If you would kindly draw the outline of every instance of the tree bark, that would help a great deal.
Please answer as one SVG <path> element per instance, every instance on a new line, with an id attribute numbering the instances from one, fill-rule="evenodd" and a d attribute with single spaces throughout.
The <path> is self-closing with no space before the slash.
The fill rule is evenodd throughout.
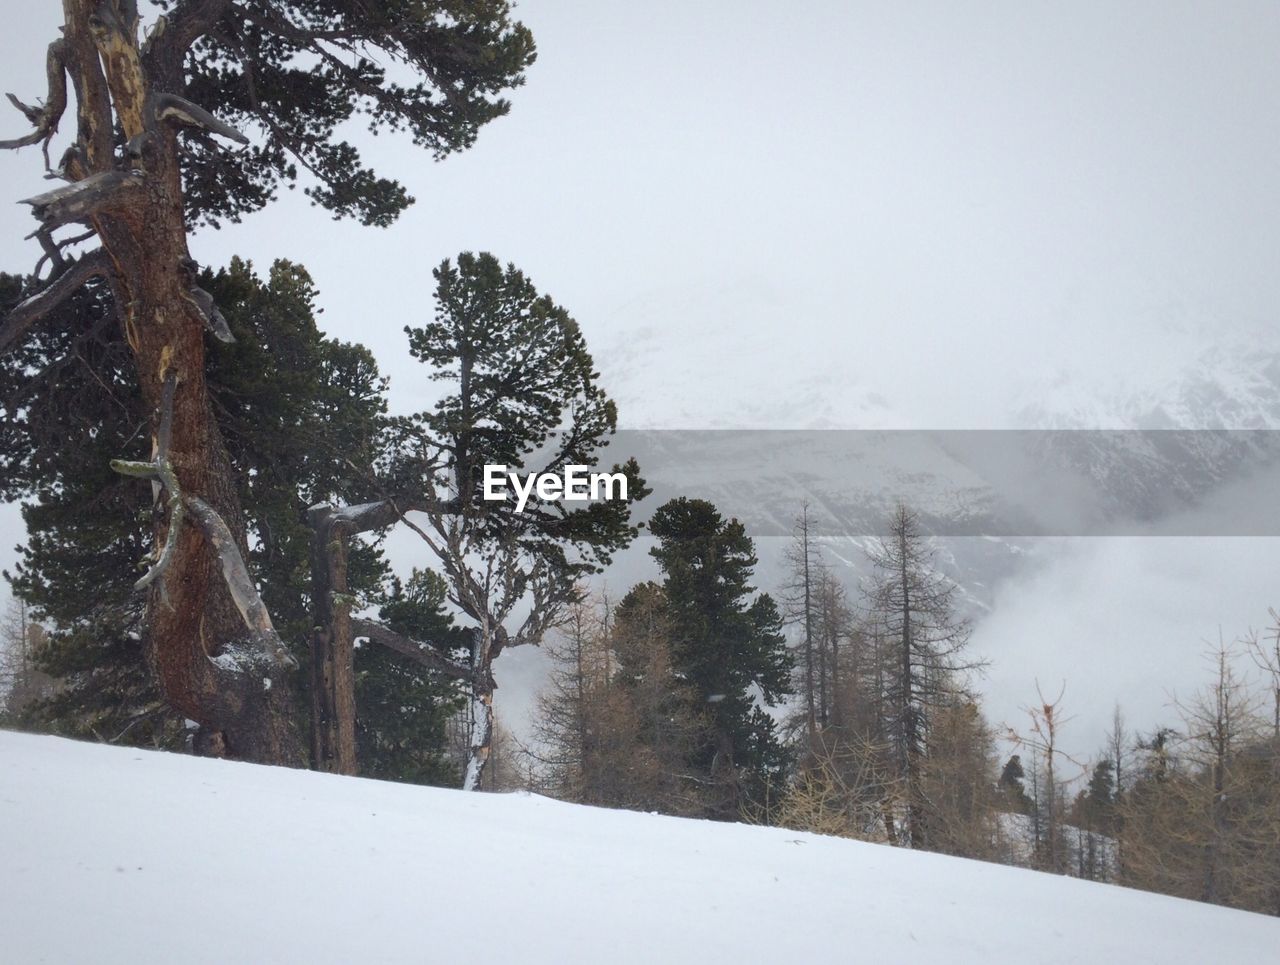
<path id="1" fill-rule="evenodd" d="M 468 761 L 464 774 L 463 791 L 474 791 L 482 789 L 483 776 L 491 754 L 494 724 L 493 701 L 494 683 L 491 672 L 492 661 L 501 646 L 496 646 L 491 629 L 486 621 L 475 630 L 475 640 L 472 657 L 472 691 L 469 703 L 471 722 Z"/>
<path id="2" fill-rule="evenodd" d="M 33 208 L 46 227 L 76 220 L 96 231 L 110 265 L 108 275 L 124 334 L 134 356 L 141 393 L 152 414 L 153 453 L 159 449 L 158 432 L 166 379 L 175 378 L 167 458 L 183 493 L 226 524 L 232 546 L 217 547 L 208 526 L 185 525 L 172 543 L 163 577 L 149 588 L 144 635 L 148 657 L 167 702 L 204 730 L 203 746 L 224 748 L 226 755 L 258 762 L 301 765 L 304 757 L 293 713 L 289 660 L 274 637 L 249 624 L 226 580 L 225 553 L 236 550 L 242 568 L 247 549 L 243 519 L 229 457 L 213 414 L 205 380 L 204 319 L 191 297 L 195 268 L 187 249 L 177 135 L 174 124 L 157 116 L 155 98 L 138 46 L 136 8 L 123 0 L 64 0 L 64 37 L 58 53 L 77 95 L 77 141 L 61 172 L 73 185 Z M 156 511 L 156 546 L 165 545 L 170 521 L 162 508 Z"/>
<path id="3" fill-rule="evenodd" d="M 347 570 L 347 539 L 350 526 L 325 506 L 312 511 L 313 541 L 312 576 L 315 617 L 311 643 L 312 701 L 311 752 L 313 769 L 351 775 L 358 773 L 355 732 L 354 642 Z"/>

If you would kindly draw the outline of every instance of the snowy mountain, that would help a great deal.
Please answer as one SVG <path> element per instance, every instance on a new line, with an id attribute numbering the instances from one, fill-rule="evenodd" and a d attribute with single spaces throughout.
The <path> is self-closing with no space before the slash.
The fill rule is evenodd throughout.
<path id="1" fill-rule="evenodd" d="M 1216 493 L 1280 461 L 1280 353 L 1253 343 L 1215 342 L 1212 348 L 1139 371 L 1056 372 L 1046 378 L 1024 380 L 1000 405 L 1009 414 L 1003 429 L 924 431 L 861 380 L 867 368 L 850 348 L 852 336 L 837 334 L 819 347 L 803 334 L 813 328 L 780 318 L 784 299 L 760 281 L 721 290 L 699 289 L 634 301 L 620 309 L 613 328 L 624 335 L 598 352 L 605 384 L 618 400 L 624 426 L 609 456 L 636 455 L 654 491 L 649 508 L 677 494 L 703 497 L 744 522 L 760 547 L 762 585 L 776 585 L 781 548 L 805 499 L 833 559 L 857 562 L 900 498 L 919 513 L 924 530 L 948 540 L 939 544 L 943 567 L 960 576 L 977 609 L 989 604 L 993 587 L 1020 567 L 1035 537 L 1138 533 L 1174 517 L 1196 534 L 1194 515 Z M 1246 506 L 1238 526 L 1250 533 L 1251 517 Z M 681 330 L 679 318 L 699 319 Z"/>
<path id="2" fill-rule="evenodd" d="M 1041 429 L 1136 429 L 1145 430 L 1190 429 L 1244 430 L 1280 428 L 1280 351 L 1254 343 L 1218 341 L 1166 372 L 1125 371 L 1101 375 L 1059 370 L 1050 377 L 1016 389 L 1012 406 L 1018 427 Z"/>
<path id="3" fill-rule="evenodd" d="M 135 965 L 148 962 L 467 963 L 720 963 L 859 960 L 982 963 L 1121 961 L 1132 964 L 1224 961 L 1242 965 L 1274 961 L 1280 930 L 1276 919 L 1114 887 L 1005 867 L 788 831 L 587 808 L 527 795 L 481 795 L 133 750 L 0 732 L 0 896 L 0 943 L 5 961 Z"/>

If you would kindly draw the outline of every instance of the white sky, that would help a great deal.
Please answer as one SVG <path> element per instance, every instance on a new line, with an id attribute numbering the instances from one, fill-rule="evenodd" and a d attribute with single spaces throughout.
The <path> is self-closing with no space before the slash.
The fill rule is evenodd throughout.
<path id="1" fill-rule="evenodd" d="M 760 361 L 762 343 L 811 344 L 813 356 L 838 360 L 849 383 L 886 397 L 904 426 L 1001 425 L 1011 396 L 1025 397 L 1064 371 L 1083 381 L 1118 374 L 1138 385 L 1162 377 L 1208 344 L 1237 344 L 1273 327 L 1280 302 L 1280 57 L 1280 5 L 1268 2 L 812 2 L 786 5 L 745 0 L 528 0 L 517 11 L 537 37 L 539 57 L 509 116 L 482 131 L 476 148 L 438 165 L 397 137 L 360 138 L 377 169 L 402 178 L 419 202 L 390 230 L 334 222 L 297 192 L 242 224 L 194 238 L 195 257 L 215 266 L 240 253 L 264 268 L 276 256 L 303 262 L 319 284 L 325 331 L 369 345 L 392 378 L 395 407 L 410 410 L 431 392 L 420 368 L 406 357 L 401 327 L 430 316 L 430 267 L 463 249 L 489 250 L 516 264 L 576 315 L 608 374 L 625 374 L 628 399 L 676 395 L 688 411 L 709 395 L 732 396 L 736 366 Z M 56 35 L 57 4 L 22 4 L 0 35 L 1 86 L 28 101 L 43 94 L 44 44 Z M 26 271 L 37 259 L 27 209 L 13 205 L 0 221 L 0 268 Z M 37 152 L 0 155 L 0 183 L 12 201 L 44 190 Z M 788 351 L 770 386 L 781 399 L 806 394 L 805 354 Z M 620 373 L 607 354 L 642 336 L 651 349 L 636 370 Z M 0 517 L 0 567 L 19 534 L 12 511 Z M 1193 651 L 1221 617 L 1204 613 L 1209 626 L 1181 625 Z M 24 131 L 21 116 L 0 113 L 4 137 Z M 689 352 L 672 380 L 662 362 Z M 1163 627 L 1143 651 L 1169 644 Z M 753 335 L 738 347 L 735 325 Z"/>

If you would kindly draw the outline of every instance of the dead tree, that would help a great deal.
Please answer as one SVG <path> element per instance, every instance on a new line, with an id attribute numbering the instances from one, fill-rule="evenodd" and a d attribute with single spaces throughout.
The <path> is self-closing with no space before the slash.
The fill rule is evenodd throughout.
<path id="1" fill-rule="evenodd" d="M 1071 719 L 1062 717 L 1060 707 L 1065 688 L 1065 682 L 1053 701 L 1045 698 L 1037 680 L 1036 686 L 1039 704 L 1025 709 L 1031 721 L 1029 731 L 1021 732 L 1006 726 L 1006 738 L 1016 746 L 1028 748 L 1044 762 L 1047 800 L 1043 809 L 1043 837 L 1041 833 L 1041 800 L 1038 791 L 1039 773 L 1033 770 L 1033 778 L 1038 786 L 1035 796 L 1036 811 L 1037 845 L 1041 853 L 1036 856 L 1043 870 L 1059 873 L 1064 872 L 1067 855 L 1062 840 L 1064 820 L 1062 787 L 1067 782 L 1060 778 L 1059 763 L 1069 764 L 1073 773 L 1068 780 L 1083 776 L 1088 771 L 1086 766 L 1062 750 L 1058 745 L 1059 729 Z"/>

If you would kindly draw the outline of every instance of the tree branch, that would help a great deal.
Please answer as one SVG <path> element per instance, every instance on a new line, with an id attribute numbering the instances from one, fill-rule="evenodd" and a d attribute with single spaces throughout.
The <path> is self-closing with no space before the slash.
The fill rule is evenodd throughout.
<path id="1" fill-rule="evenodd" d="M 16 149 L 43 141 L 47 143 L 56 132 L 67 105 L 67 83 L 65 70 L 66 40 L 57 40 L 49 45 L 47 59 L 48 95 L 43 108 L 36 108 L 24 104 L 12 94 L 7 95 L 10 102 L 22 112 L 35 128 L 29 135 L 13 140 L 0 142 L 0 149 Z"/>
<path id="2" fill-rule="evenodd" d="M 275 631 L 268 611 L 257 590 L 240 553 L 233 535 L 222 517 L 208 504 L 197 496 L 186 496 L 183 500 L 221 564 L 224 580 L 246 626 L 254 637 L 267 648 L 265 655 L 278 667 L 292 666 L 295 662 L 284 647 Z"/>
<path id="3" fill-rule="evenodd" d="M 143 53 L 149 72 L 166 86 L 175 88 L 181 80 L 182 63 L 188 49 L 217 22 L 232 5 L 232 0 L 182 0 L 171 14 L 160 18 L 144 46 Z"/>
<path id="4" fill-rule="evenodd" d="M 93 277 L 106 276 L 110 269 L 110 262 L 104 250 L 97 250 L 70 264 L 67 269 L 42 290 L 26 299 L 11 310 L 0 328 L 0 354 L 7 352 L 18 342 L 35 323 L 64 302 Z"/>
<path id="5" fill-rule="evenodd" d="M 118 171 L 106 171 L 18 202 L 31 206 L 35 217 L 43 223 L 46 229 L 52 229 L 68 223 L 86 221 L 93 216 L 117 205 L 142 187 L 142 180 L 133 173 Z"/>
<path id="6" fill-rule="evenodd" d="M 197 310 L 206 328 L 215 338 L 224 343 L 234 343 L 235 339 L 225 318 L 217 307 L 212 295 L 198 286 L 191 289 L 189 299 Z"/>
<path id="7" fill-rule="evenodd" d="M 395 632 L 380 623 L 362 619 L 353 619 L 351 623 L 354 634 L 386 648 L 417 663 L 427 669 L 442 673 L 453 679 L 468 681 L 473 680 L 473 671 L 470 666 L 450 659 L 430 644 L 416 641 Z"/>
<path id="8" fill-rule="evenodd" d="M 237 129 L 219 119 L 203 108 L 186 99 L 170 93 L 159 93 L 154 98 L 154 114 L 158 122 L 166 122 L 214 133 L 243 145 L 249 145 L 249 139 Z"/>

